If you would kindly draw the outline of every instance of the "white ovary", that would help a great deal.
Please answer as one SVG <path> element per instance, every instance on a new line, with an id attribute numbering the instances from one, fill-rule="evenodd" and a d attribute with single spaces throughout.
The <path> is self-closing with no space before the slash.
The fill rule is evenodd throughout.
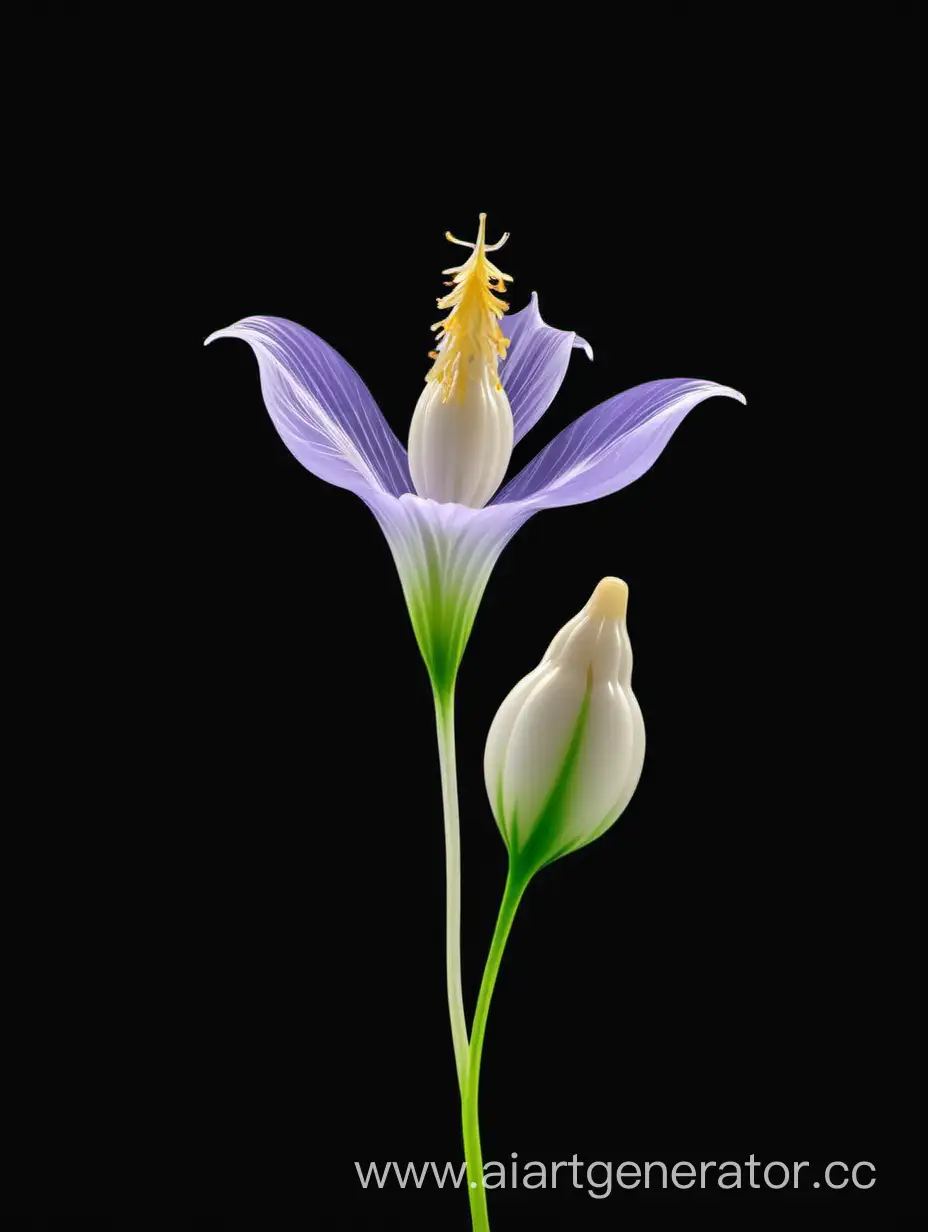
<path id="1" fill-rule="evenodd" d="M 460 398 L 453 396 L 443 400 L 443 388 L 438 381 L 427 382 L 417 403 L 410 427 L 408 450 L 411 475 L 417 494 L 441 502 L 453 502 L 481 509 L 499 488 L 508 467 L 513 447 L 513 420 L 508 398 L 490 371 L 479 377 L 466 381 Z"/>
<path id="2" fill-rule="evenodd" d="M 631 689 L 631 649 L 624 620 L 627 588 L 616 579 L 604 579 L 585 608 L 555 636 L 540 665 L 514 688 L 499 709 L 490 730 L 485 753 L 485 777 L 492 808 L 508 845 L 524 849 L 560 779 L 586 700 L 587 710 L 565 788 L 562 828 L 554 838 L 552 851 L 581 845 L 604 832 L 622 813 L 633 793 L 643 766 L 645 735 L 641 711 Z M 514 818 L 518 834 L 512 833 Z"/>

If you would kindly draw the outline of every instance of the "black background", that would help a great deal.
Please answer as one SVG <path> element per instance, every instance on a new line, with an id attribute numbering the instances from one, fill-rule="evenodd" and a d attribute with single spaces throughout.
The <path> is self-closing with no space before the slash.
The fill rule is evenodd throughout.
<path id="1" fill-rule="evenodd" d="M 88 826 L 47 823 L 37 839 L 25 892 L 31 953 L 21 1071 L 28 1094 L 20 1151 L 37 1210 L 121 1209 L 112 1226 L 468 1229 L 463 1192 L 361 1190 L 353 1164 L 460 1159 L 456 1085 L 444 995 L 442 824 L 430 692 L 385 540 L 362 503 L 306 473 L 283 447 L 262 407 L 254 358 L 241 343 L 201 344 L 208 333 L 251 313 L 286 316 L 321 334 L 357 368 L 402 440 L 422 384 L 443 267 L 458 260 L 443 231 L 469 237 L 486 209 L 519 309 L 536 289 L 545 320 L 591 341 L 594 363 L 577 350 L 557 401 L 515 452 L 512 474 L 574 417 L 624 388 L 662 376 L 707 377 L 744 391 L 748 406 L 717 399 L 695 409 L 648 474 L 612 498 L 538 515 L 508 545 L 488 585 L 458 681 L 458 741 L 464 860 L 464 994 L 472 1009 L 505 875 L 505 855 L 482 788 L 482 745 L 498 704 L 605 573 L 628 580 L 636 691 L 647 723 L 648 752 L 641 784 L 622 821 L 599 843 L 543 872 L 521 906 L 492 1009 L 481 1085 L 484 1158 L 529 1160 L 810 1161 L 801 1191 L 738 1190 L 620 1191 L 601 1201 L 570 1189 L 490 1193 L 493 1228 L 887 1228 L 895 1192 L 885 1089 L 896 1041 L 886 927 L 892 900 L 880 854 L 873 756 L 879 737 L 865 690 L 868 600 L 887 563 L 872 541 L 874 408 L 856 389 L 855 315 L 872 297 L 872 254 L 850 212 L 860 206 L 862 145 L 878 166 L 895 27 L 880 34 L 880 90 L 847 54 L 846 29 L 792 41 L 768 64 L 762 30 L 742 31 L 749 51 L 713 86 L 691 67 L 672 103 L 629 92 L 584 133 L 578 69 L 570 108 L 549 94 L 502 104 L 501 131 L 469 117 L 459 136 L 447 109 L 419 150 L 417 120 L 378 117 L 375 104 L 335 131 L 333 93 L 312 139 L 264 142 L 280 117 L 237 108 L 232 131 L 199 142 L 173 112 L 130 196 L 151 324 L 126 349 L 137 378 L 121 394 L 153 405 L 136 438 L 112 442 L 78 509 L 91 528 L 69 565 L 83 585 L 81 682 L 107 714 L 69 727 Z M 872 1162 L 878 1182 L 870 1191 L 812 1189 L 831 1160 Z M 230 98 L 218 79 L 199 94 L 197 123 Z M 538 142 L 529 155 L 513 145 L 520 123 Z"/>

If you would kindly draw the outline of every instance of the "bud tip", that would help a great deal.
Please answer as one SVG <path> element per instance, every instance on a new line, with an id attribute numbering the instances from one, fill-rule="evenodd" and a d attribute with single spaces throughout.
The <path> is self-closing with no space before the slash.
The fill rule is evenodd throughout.
<path id="1" fill-rule="evenodd" d="M 628 599 L 628 585 L 622 580 L 615 577 L 605 577 L 598 583 L 592 595 L 591 606 L 596 612 L 606 618 L 619 619 L 624 619 L 626 615 Z"/>

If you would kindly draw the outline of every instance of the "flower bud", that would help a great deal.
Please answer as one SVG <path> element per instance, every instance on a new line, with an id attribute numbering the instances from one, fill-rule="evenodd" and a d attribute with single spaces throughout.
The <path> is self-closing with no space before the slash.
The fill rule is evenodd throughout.
<path id="1" fill-rule="evenodd" d="M 491 805 L 515 871 L 527 878 L 544 865 L 591 842 L 605 832 L 624 811 L 636 787 L 643 765 L 645 736 L 641 712 L 631 688 L 632 653 L 625 622 L 628 588 L 619 578 L 603 578 L 584 608 L 556 634 L 539 666 L 515 686 L 498 711 L 489 731 L 485 755 L 485 778 Z"/>

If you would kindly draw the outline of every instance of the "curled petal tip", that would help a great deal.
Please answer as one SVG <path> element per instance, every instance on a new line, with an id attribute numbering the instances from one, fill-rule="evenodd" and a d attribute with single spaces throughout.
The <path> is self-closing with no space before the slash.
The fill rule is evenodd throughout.
<path id="1" fill-rule="evenodd" d="M 741 392 L 731 387 L 720 385 L 713 382 L 708 383 L 715 386 L 711 395 L 707 396 L 718 396 L 729 397 L 745 405 L 747 404 L 747 399 Z"/>
<path id="2" fill-rule="evenodd" d="M 571 347 L 582 349 L 591 362 L 594 357 L 592 347 L 588 342 L 577 334 L 574 334 L 574 339 Z M 529 307 L 540 322 L 541 316 L 537 290 L 531 293 Z"/>
<path id="3" fill-rule="evenodd" d="M 246 337 L 240 331 L 239 327 L 248 327 L 262 321 L 273 322 L 275 318 L 261 318 L 254 317 L 250 318 L 243 318 L 234 322 L 229 326 L 215 331 L 206 338 L 203 345 L 207 346 L 217 339 L 225 337 Z"/>

